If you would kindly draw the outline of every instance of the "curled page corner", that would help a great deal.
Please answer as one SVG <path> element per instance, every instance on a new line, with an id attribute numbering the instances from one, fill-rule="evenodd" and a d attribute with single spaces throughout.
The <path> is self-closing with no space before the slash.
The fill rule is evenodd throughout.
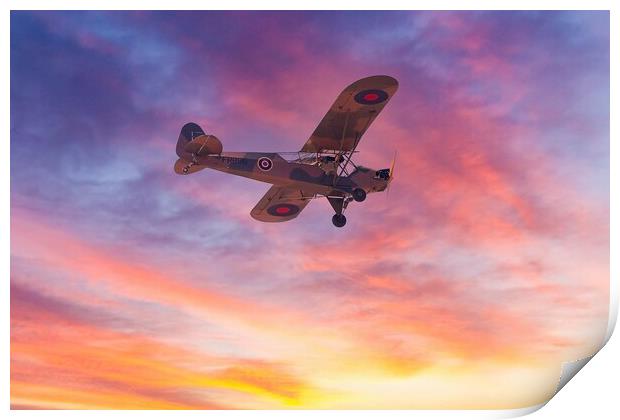
<path id="1" fill-rule="evenodd" d="M 577 360 L 564 362 L 562 365 L 560 377 L 555 391 L 554 395 L 558 393 L 584 366 L 593 358 L 596 353 L 591 355 Z"/>

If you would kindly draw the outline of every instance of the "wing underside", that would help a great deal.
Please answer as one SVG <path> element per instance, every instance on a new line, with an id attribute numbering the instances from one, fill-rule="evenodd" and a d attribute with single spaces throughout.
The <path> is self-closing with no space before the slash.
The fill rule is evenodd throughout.
<path id="1" fill-rule="evenodd" d="M 288 187 L 277 186 L 273 185 L 252 210 L 251 215 L 254 219 L 265 222 L 284 222 L 296 218 L 309 202 L 310 198 L 302 190 Z"/>
<path id="2" fill-rule="evenodd" d="M 301 152 L 322 152 L 326 151 L 347 152 L 355 150 L 360 139 L 373 121 L 398 89 L 398 82 L 390 76 L 371 76 L 355 82 L 343 90 L 302 148 Z"/>

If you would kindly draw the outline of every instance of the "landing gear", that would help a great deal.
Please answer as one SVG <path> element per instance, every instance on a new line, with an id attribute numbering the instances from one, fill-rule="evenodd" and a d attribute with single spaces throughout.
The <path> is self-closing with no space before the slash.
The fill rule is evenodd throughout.
<path id="1" fill-rule="evenodd" d="M 361 202 L 365 200 L 366 198 L 366 191 L 360 188 L 357 188 L 352 191 L 352 193 L 353 199 L 357 202 Z"/>
<path id="2" fill-rule="evenodd" d="M 339 213 L 341 214 L 335 214 L 332 218 L 332 223 L 337 227 L 341 227 L 345 226 L 346 222 L 346 218 L 343 214 Z"/>
<path id="3" fill-rule="evenodd" d="M 332 218 L 332 223 L 337 227 L 341 227 L 345 226 L 346 222 L 346 218 L 343 213 L 344 210 L 352 199 L 351 197 L 345 197 L 344 194 L 333 191 L 332 194 L 328 195 L 327 198 L 332 207 L 336 213 Z"/>

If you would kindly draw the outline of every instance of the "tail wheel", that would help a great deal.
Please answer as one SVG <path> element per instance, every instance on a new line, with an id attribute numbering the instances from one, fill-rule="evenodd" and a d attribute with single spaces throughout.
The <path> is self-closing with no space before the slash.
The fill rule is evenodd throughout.
<path id="1" fill-rule="evenodd" d="M 357 188 L 352 191 L 352 193 L 353 199 L 357 202 L 361 202 L 365 200 L 366 198 L 366 191 L 360 188 Z"/>
<path id="2" fill-rule="evenodd" d="M 345 226 L 346 222 L 346 217 L 342 214 L 335 214 L 332 218 L 332 223 L 337 227 L 341 227 Z"/>

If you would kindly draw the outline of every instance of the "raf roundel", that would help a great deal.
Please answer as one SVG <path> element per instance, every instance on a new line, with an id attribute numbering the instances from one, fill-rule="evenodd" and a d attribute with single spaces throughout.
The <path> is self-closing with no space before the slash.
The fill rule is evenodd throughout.
<path id="1" fill-rule="evenodd" d="M 291 216 L 297 214 L 300 210 L 298 206 L 293 204 L 288 204 L 282 203 L 284 204 L 276 204 L 272 206 L 267 209 L 267 213 L 273 216 L 280 217 L 284 217 Z"/>
<path id="2" fill-rule="evenodd" d="M 273 163 L 271 159 L 266 157 L 262 157 L 258 159 L 257 164 L 258 168 L 263 171 L 268 171 L 272 169 L 273 165 Z"/>
<path id="3" fill-rule="evenodd" d="M 364 105 L 375 105 L 383 102 L 388 99 L 388 95 L 385 91 L 377 89 L 370 89 L 364 90 L 356 94 L 354 98 L 357 103 Z"/>

